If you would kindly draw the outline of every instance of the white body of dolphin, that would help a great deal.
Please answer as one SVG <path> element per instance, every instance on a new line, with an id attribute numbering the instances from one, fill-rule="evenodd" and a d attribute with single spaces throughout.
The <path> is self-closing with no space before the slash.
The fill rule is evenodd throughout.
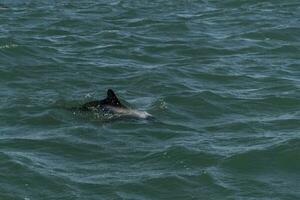
<path id="1" fill-rule="evenodd" d="M 141 111 L 128 108 L 122 108 L 110 106 L 106 106 L 116 114 L 120 115 L 136 117 L 138 118 L 145 119 L 151 117 L 152 117 L 152 115 L 145 111 Z"/>

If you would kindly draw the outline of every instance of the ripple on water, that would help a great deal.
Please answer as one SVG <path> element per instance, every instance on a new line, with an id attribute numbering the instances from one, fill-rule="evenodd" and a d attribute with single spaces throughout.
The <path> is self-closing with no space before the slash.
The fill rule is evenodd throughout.
<path id="1" fill-rule="evenodd" d="M 287 141 L 276 144 L 266 148 L 263 147 L 259 149 L 255 149 L 232 156 L 224 160 L 223 165 L 226 169 L 235 171 L 238 173 L 252 173 L 256 174 L 271 173 L 275 172 L 278 170 L 283 172 L 281 173 L 295 173 L 300 167 L 300 163 L 298 159 L 296 159 L 299 155 L 300 151 L 299 150 L 299 139 L 292 139 Z"/>

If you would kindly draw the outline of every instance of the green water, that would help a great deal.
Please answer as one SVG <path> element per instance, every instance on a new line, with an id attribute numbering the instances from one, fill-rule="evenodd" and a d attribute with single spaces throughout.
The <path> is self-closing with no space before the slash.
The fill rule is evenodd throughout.
<path id="1" fill-rule="evenodd" d="M 95 200 L 104 199 L 127 199 L 133 200 L 168 199 L 172 200 L 225 199 L 282 199 L 295 200 L 300 198 L 300 2 L 296 0 L 252 1 L 233 0 L 219 1 L 210 0 L 162 1 L 124 1 L 29 1 L 7 0 L 0 3 L 0 200 L 79 199 Z M 107 88 L 112 88 L 124 102 L 134 108 L 151 113 L 156 120 L 126 118 L 110 120 L 97 113 L 73 113 L 69 108 L 91 100 L 104 98 Z"/>

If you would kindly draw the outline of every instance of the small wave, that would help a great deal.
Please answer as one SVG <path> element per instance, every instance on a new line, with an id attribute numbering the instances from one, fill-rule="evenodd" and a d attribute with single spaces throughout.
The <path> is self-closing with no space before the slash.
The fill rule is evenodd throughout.
<path id="1" fill-rule="evenodd" d="M 14 44 L 8 44 L 4 45 L 0 45 L 0 49 L 6 49 L 15 48 L 19 46 L 20 45 Z"/>
<path id="2" fill-rule="evenodd" d="M 39 113 L 27 115 L 27 114 L 22 117 L 23 118 L 20 122 L 23 124 L 29 125 L 32 126 L 56 126 L 61 124 L 65 122 L 64 121 L 63 118 L 59 118 L 56 114 L 49 110 L 47 111 L 46 111 Z"/>
<path id="3" fill-rule="evenodd" d="M 261 173 L 273 171 L 288 172 L 298 172 L 300 169 L 300 160 L 298 159 L 300 156 L 300 139 L 292 139 L 287 141 L 277 144 L 270 146 L 272 147 L 258 149 L 235 155 L 232 156 L 224 160 L 221 167 L 228 169 L 246 173 Z"/>
<path id="4" fill-rule="evenodd" d="M 167 149 L 152 153 L 148 154 L 147 156 L 143 158 L 143 162 L 146 163 L 152 163 L 154 166 L 156 162 L 160 164 L 164 163 L 172 168 L 181 168 L 185 169 L 196 168 L 202 167 L 202 168 L 214 165 L 216 164 L 219 158 L 219 156 L 211 154 L 204 152 L 200 152 L 194 149 L 189 149 L 183 146 L 172 146 L 168 148 Z"/>
<path id="5" fill-rule="evenodd" d="M 6 156 L 4 157 L 0 155 L 1 164 L 5 164 L 5 168 L 2 168 L 0 173 L 1 177 L 1 187 L 7 192 L 1 192 L 0 197 L 7 196 L 6 193 L 13 194 L 13 199 L 24 199 L 24 195 L 27 198 L 32 197 L 33 199 L 38 198 L 42 195 L 55 198 L 59 198 L 59 196 L 67 196 L 63 194 L 57 195 L 56 191 L 59 193 L 66 190 L 66 189 L 70 190 L 71 189 L 67 184 L 67 180 L 61 177 L 59 177 L 50 170 L 46 170 L 40 163 L 36 162 L 35 156 L 29 154 L 11 151 L 4 150 Z M 46 183 L 52 189 L 45 189 L 43 184 L 39 183 Z M 22 174 L 22 180 L 20 180 L 20 174 Z M 32 191 L 32 193 L 28 193 L 28 190 Z"/>
<path id="6" fill-rule="evenodd" d="M 231 190 L 217 183 L 217 182 L 210 173 L 204 172 L 191 175 L 186 175 L 178 173 L 176 174 L 169 173 L 167 174 L 163 174 L 159 176 L 145 179 L 142 183 L 141 186 L 146 189 L 152 191 L 156 191 L 155 198 L 160 199 L 160 198 L 175 199 L 179 198 L 180 199 L 204 199 L 208 197 L 208 196 L 214 199 L 220 199 L 223 195 L 227 195 L 231 194 Z M 182 193 L 175 192 L 173 193 L 168 191 L 182 191 Z M 155 196 L 151 195 L 152 199 Z"/>

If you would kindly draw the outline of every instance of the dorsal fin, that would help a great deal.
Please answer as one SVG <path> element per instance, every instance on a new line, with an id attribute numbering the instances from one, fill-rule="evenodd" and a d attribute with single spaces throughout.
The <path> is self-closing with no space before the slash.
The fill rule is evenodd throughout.
<path id="1" fill-rule="evenodd" d="M 107 97 L 108 99 L 112 99 L 116 98 L 117 100 L 117 98 L 113 90 L 112 89 L 108 89 L 107 92 Z"/>
<path id="2" fill-rule="evenodd" d="M 123 107 L 123 106 L 120 102 L 112 89 L 108 89 L 107 92 L 107 97 L 106 99 L 108 104 L 112 106 L 116 106 Z"/>

